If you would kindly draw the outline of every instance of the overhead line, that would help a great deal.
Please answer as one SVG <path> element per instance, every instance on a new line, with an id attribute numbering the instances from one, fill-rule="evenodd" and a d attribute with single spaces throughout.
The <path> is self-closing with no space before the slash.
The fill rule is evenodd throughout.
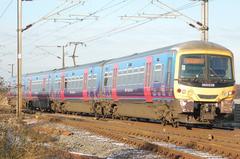
<path id="1" fill-rule="evenodd" d="M 78 1 L 80 2 L 74 3 L 74 4 L 64 8 L 60 10 L 53 13 L 51 13 L 51 12 L 46 15 L 41 17 L 41 18 L 34 22 L 28 25 L 27 25 L 25 29 L 27 29 L 40 22 L 45 20 L 50 17 L 58 14 L 62 12 L 72 8 L 80 4 L 81 2 L 82 4 L 82 1 Z"/>
<path id="2" fill-rule="evenodd" d="M 83 41 L 86 43 L 87 43 L 101 39 L 105 37 L 106 36 L 113 36 L 111 35 L 115 34 L 129 30 L 145 24 L 150 22 L 154 20 L 157 20 L 155 19 L 152 19 L 145 21 L 136 25 L 133 25 L 133 23 L 127 25 L 122 27 L 115 28 L 109 31 L 102 33 L 99 34 L 85 39 L 86 40 L 80 40 Z M 187 8 L 187 3 L 186 5 L 183 6 L 178 9 L 179 10 L 187 9 L 188 8 L 191 7 L 189 4 Z M 165 14 L 174 13 L 177 11 L 175 10 L 171 11 L 169 11 L 165 13 L 162 14 Z"/>
<path id="3" fill-rule="evenodd" d="M 96 14 L 105 10 L 107 10 L 119 5 L 127 1 L 130 1 L 128 0 L 123 0 L 119 2 L 108 7 L 102 7 L 102 8 L 97 10 L 92 13 L 91 13 L 88 15 L 82 18 L 84 20 L 87 18 L 92 16 Z M 75 21 L 77 22 L 74 22 L 68 25 L 63 26 L 63 28 L 68 27 L 70 25 L 72 25 L 77 23 L 80 21 Z M 112 0 L 114 1 L 116 0 Z"/>
<path id="4" fill-rule="evenodd" d="M 61 59 L 61 57 L 54 54 L 45 49 L 40 46 L 37 46 L 35 47 L 43 51 L 48 54 L 56 57 L 60 59 Z M 56 47 L 56 46 L 55 45 L 55 47 Z"/>
<path id="5" fill-rule="evenodd" d="M 137 27 L 145 24 L 150 22 L 151 21 L 152 21 L 152 19 L 150 20 L 145 20 L 144 22 L 137 24 L 126 28 L 120 29 L 122 30 L 118 30 L 115 32 L 111 32 L 113 33 L 109 32 L 110 34 L 105 35 L 108 36 L 108 37 L 113 35 L 116 34 L 126 31 L 130 30 Z M 88 43 L 101 39 L 105 37 L 106 36 L 99 36 L 101 37 L 97 37 L 93 39 L 87 40 L 84 42 Z"/>
<path id="6" fill-rule="evenodd" d="M 178 13 L 179 15 L 184 17 L 190 20 L 195 23 L 199 22 L 190 17 L 180 12 L 180 9 L 175 9 L 164 3 L 159 0 L 155 0 L 163 6 L 169 9 L 174 13 Z M 188 23 L 188 22 L 184 20 L 184 21 Z"/>
<path id="7" fill-rule="evenodd" d="M 96 11 L 92 13 L 95 13 L 91 15 L 94 15 L 99 12 L 104 10 L 104 8 L 105 8 L 113 2 L 116 0 L 111 0 L 106 3 L 99 9 Z M 49 32 L 40 38 L 39 38 L 33 42 L 36 42 L 50 35 L 51 33 L 52 35 L 52 31 L 49 31 Z M 57 29 L 56 30 L 58 31 L 63 29 L 67 27 L 68 26 L 70 25 L 66 25 L 61 27 L 60 27 Z M 127 0 L 123 0 L 125 1 Z M 109 10 L 109 7 L 108 8 Z"/>
<path id="8" fill-rule="evenodd" d="M 111 36 L 115 34 L 119 34 L 118 33 L 126 31 L 137 27 L 143 25 L 152 21 L 156 19 L 150 19 L 152 20 L 147 20 L 143 22 L 136 22 L 139 24 L 133 23 L 129 24 L 124 26 L 115 28 L 109 31 L 102 33 L 99 34 L 85 39 L 86 40 L 80 40 L 86 42 L 87 42 L 87 43 L 95 41 L 103 38 L 107 36 Z M 188 8 L 193 7 L 193 3 L 190 3 L 186 4 L 178 9 L 179 10 L 183 10 Z M 171 11 L 168 11 L 168 13 L 174 13 L 177 11 L 175 10 Z M 128 0 L 124 0 L 123 2 L 122 0 L 122 3 L 127 1 Z M 108 7 L 104 7 L 108 9 L 110 8 Z M 96 11 L 92 13 L 97 13 L 97 11 Z M 103 9 L 98 9 L 101 10 Z M 104 8 L 103 6 L 102 8 Z"/>
<path id="9" fill-rule="evenodd" d="M 120 2 L 116 3 L 112 5 L 110 6 L 112 7 L 108 7 L 111 3 L 115 1 L 116 0 L 112 0 L 110 1 L 103 6 L 99 9 L 95 11 L 89 15 L 82 18 L 84 20 L 89 17 L 94 15 L 107 9 L 113 8 L 114 7 L 118 5 L 127 1 L 130 1 L 128 0 L 124 0 Z M 56 29 L 57 31 L 67 28 L 65 27 L 70 27 L 68 26 L 73 25 L 79 22 L 83 22 L 81 21 L 75 21 L 77 22 L 73 22 L 70 24 L 62 26 Z M 40 38 L 34 41 L 35 42 L 36 42 L 48 36 L 53 33 L 52 31 L 50 32 L 47 34 L 46 34 Z"/>
<path id="10" fill-rule="evenodd" d="M 0 18 L 2 18 L 8 10 L 11 5 L 13 2 L 13 0 L 11 0 L 3 11 L 0 16 Z"/>
<path id="11" fill-rule="evenodd" d="M 56 7 L 44 16 L 48 16 L 49 15 L 62 6 L 63 6 L 68 3 L 67 2 L 66 0 L 64 3 L 62 3 Z M 40 19 L 44 17 L 43 15 Z M 43 22 L 40 26 L 43 24 L 44 24 Z"/>
<path id="12" fill-rule="evenodd" d="M 73 4 L 75 5 L 72 5 L 68 6 L 67 1 L 63 3 L 62 3 L 56 7 L 51 11 L 44 16 L 43 16 L 38 20 L 31 24 L 29 25 L 31 25 L 44 21 L 44 18 L 50 17 L 62 12 L 67 10 L 72 9 L 82 3 L 82 1 L 80 1 L 76 3 Z M 42 36 L 38 39 L 33 42 L 36 42 L 42 39 L 43 38 L 44 38 L 52 33 L 52 31 L 48 31 L 47 34 L 46 34 Z M 58 9 L 62 7 L 60 6 L 64 6 L 65 3 L 67 6 L 67 7 L 64 8 L 60 10 L 56 11 Z M 49 21 L 45 21 L 45 22 L 41 24 L 41 26 L 47 22 Z M 61 28 L 56 29 L 58 30 Z M 72 3 L 73 2 L 69 3 L 72 4 Z"/>
<path id="13" fill-rule="evenodd" d="M 58 14 L 64 11 L 74 8 L 76 6 L 77 6 L 83 2 L 81 1 L 80 1 L 76 3 L 75 4 L 68 7 L 66 7 L 58 11 L 54 12 L 56 9 L 60 8 L 60 6 L 66 3 L 67 3 L 67 1 L 63 3 L 57 7 L 55 9 L 44 16 L 43 16 L 38 20 L 32 23 L 33 24 L 35 24 L 45 20 L 50 17 Z M 114 1 L 116 0 L 111 0 L 111 2 Z M 109 3 L 105 4 L 108 5 L 109 5 Z"/>
<path id="14" fill-rule="evenodd" d="M 96 36 L 89 37 L 84 40 L 80 40 L 83 41 L 86 43 L 92 42 L 103 38 L 107 36 L 112 36 L 112 35 L 132 29 L 145 24 L 150 22 L 154 20 L 157 20 L 155 19 L 150 19 L 152 20 L 148 20 L 141 23 L 140 22 L 136 22 L 140 24 L 133 23 L 125 25 L 126 26 L 119 27 L 112 29 L 109 31 L 95 35 Z M 178 10 L 182 10 L 192 7 L 191 3 L 187 3 L 189 4 L 186 4 L 178 9 Z M 169 11 L 166 13 L 174 13 L 177 11 L 175 10 L 173 11 Z M 125 3 L 126 0 L 124 0 Z"/>
<path id="15" fill-rule="evenodd" d="M 106 14 L 101 17 L 101 21 L 104 17 L 105 18 L 109 16 L 113 14 L 111 13 L 115 13 L 124 8 L 128 5 L 126 3 L 125 6 L 122 6 Z M 77 30 L 80 30 L 81 30 L 87 27 L 92 25 L 98 21 L 94 21 L 89 24 L 88 22 L 88 24 L 81 27 L 82 28 L 77 28 Z M 65 37 L 68 38 L 66 36 L 69 34 L 71 34 L 76 31 L 76 30 L 72 30 L 72 31 L 67 33 L 66 35 L 65 33 Z"/>
<path id="16" fill-rule="evenodd" d="M 66 2 L 62 3 L 56 7 L 48 13 L 44 16 L 46 16 L 52 13 L 58 9 L 62 6 L 65 6 L 63 5 L 67 3 L 67 0 Z M 43 22 L 41 25 L 38 26 L 40 26 L 44 24 Z M 12 41 L 8 42 L 9 43 Z M 44 17 L 43 15 L 42 17 Z M 13 1 L 14 0 L 12 0 L 12 1 Z M 35 23 L 34 22 L 34 24 L 35 24 Z M 33 24 L 32 23 L 32 25 L 33 25 Z M 35 26 L 35 28 L 36 28 L 36 27 Z M 26 38 L 26 37 L 25 36 L 25 38 Z"/>

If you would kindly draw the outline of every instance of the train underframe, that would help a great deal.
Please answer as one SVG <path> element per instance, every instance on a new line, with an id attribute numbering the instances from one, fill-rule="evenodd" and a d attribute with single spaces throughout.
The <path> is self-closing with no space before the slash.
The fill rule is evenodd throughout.
<path id="1" fill-rule="evenodd" d="M 164 124 L 171 124 L 176 128 L 180 123 L 189 124 L 212 124 L 215 119 L 221 119 L 225 113 L 223 114 L 219 103 L 197 102 L 188 102 L 184 105 L 181 100 L 176 100 L 155 101 L 151 103 L 147 103 L 144 101 L 130 100 L 132 101 L 126 100 L 116 101 L 101 99 L 103 100 L 91 100 L 87 101 L 77 100 L 66 100 L 62 101 L 58 100 L 54 100 L 47 97 L 42 99 L 42 97 L 38 99 L 31 100 L 23 99 L 23 109 L 25 110 L 42 111 L 64 113 L 85 114 L 89 114 L 94 115 L 97 119 L 102 118 L 109 117 L 115 119 L 126 119 L 130 118 L 150 120 L 160 120 Z M 16 102 L 16 98 L 12 97 L 13 98 L 9 98 L 9 103 L 13 108 Z M 231 108 L 230 103 L 224 103 L 230 105 L 224 106 Z"/>
<path id="2" fill-rule="evenodd" d="M 91 100 L 87 101 L 77 100 L 66 100 L 62 101 L 58 100 L 54 100 L 49 98 L 38 98 L 40 99 L 29 100 L 25 100 L 23 105 L 26 109 L 31 110 L 35 110 L 51 112 L 65 113 L 88 114 L 94 115 L 97 119 L 102 118 L 109 117 L 115 119 L 126 119 L 130 118 L 152 120 L 160 120 L 164 124 L 171 124 L 176 127 L 181 123 L 190 124 L 211 124 L 214 120 L 222 115 L 220 108 L 218 103 L 196 102 L 190 102 L 186 103 L 184 108 L 181 100 L 174 100 L 156 101 L 152 103 L 147 103 L 144 101 L 130 100 L 123 100 L 115 102 L 111 100 L 104 100 L 106 99 L 98 100 Z M 8 101 L 12 105 L 17 101 L 13 98 Z"/>

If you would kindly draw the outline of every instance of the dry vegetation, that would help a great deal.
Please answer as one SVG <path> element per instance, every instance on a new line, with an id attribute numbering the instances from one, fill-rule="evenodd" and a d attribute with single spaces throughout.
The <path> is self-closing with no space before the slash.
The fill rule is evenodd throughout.
<path id="1" fill-rule="evenodd" d="M 59 154 L 60 151 L 51 147 L 47 146 L 50 145 L 48 144 L 55 141 L 55 139 L 51 137 L 34 131 L 28 126 L 14 119 L 14 115 L 9 114 L 5 114 L 1 117 L 0 122 L 0 158 L 3 159 L 26 159 L 59 158 L 66 158 Z"/>
<path id="2" fill-rule="evenodd" d="M 59 159 L 64 158 L 73 158 L 67 153 L 49 146 L 51 143 L 55 143 L 56 139 L 46 134 L 43 134 L 36 131 L 33 131 L 32 127 L 16 120 L 15 114 L 11 113 L 11 107 L 7 105 L 6 92 L 4 91 L 0 91 L 0 159 L 50 159 L 55 158 Z"/>
<path id="3" fill-rule="evenodd" d="M 85 159 L 89 157 L 70 154 L 70 153 L 66 151 L 59 148 L 58 142 L 58 138 L 52 136 L 52 132 L 48 133 L 44 133 L 40 128 L 35 128 L 41 125 L 36 125 L 32 126 L 22 122 L 16 120 L 15 115 L 10 113 L 4 107 L 4 111 L 2 110 L 0 105 L 0 159 Z M 55 132 L 61 132 L 59 130 Z"/>
<path id="4" fill-rule="evenodd" d="M 87 159 L 92 157 L 82 156 L 71 154 L 68 152 L 59 148 L 57 135 L 53 135 L 56 137 L 53 137 L 52 132 L 70 135 L 64 131 L 55 130 L 50 132 L 42 131 L 46 129 L 41 129 L 41 125 L 28 125 L 15 119 L 14 114 L 1 114 L 0 117 L 0 159 Z M 48 129 L 51 130 L 53 129 Z"/>

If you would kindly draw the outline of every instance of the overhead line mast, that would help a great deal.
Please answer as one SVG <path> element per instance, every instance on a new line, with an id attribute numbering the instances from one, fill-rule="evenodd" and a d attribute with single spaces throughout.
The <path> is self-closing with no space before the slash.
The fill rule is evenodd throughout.
<path id="1" fill-rule="evenodd" d="M 202 25 L 203 23 L 202 32 L 202 40 L 207 42 L 209 37 L 208 36 L 209 24 L 208 20 L 209 22 L 209 16 L 208 18 L 209 14 L 209 5 L 208 0 L 202 0 L 202 5 L 201 3 L 202 11 Z"/>
<path id="2" fill-rule="evenodd" d="M 26 28 L 22 28 L 22 1 L 33 1 L 31 0 L 18 0 L 17 3 L 17 94 L 16 111 L 16 116 L 17 118 L 21 118 L 22 106 L 23 97 L 22 92 L 22 55 L 22 32 L 30 28 L 32 26 L 27 26 Z"/>
<path id="3" fill-rule="evenodd" d="M 76 65 L 76 57 L 79 57 L 77 56 L 76 55 L 76 50 L 78 45 L 81 44 L 81 45 L 86 47 L 86 44 L 82 42 L 69 42 L 69 45 L 74 45 L 73 55 L 68 57 L 71 57 L 73 59 L 73 63 L 75 67 Z"/>
<path id="4" fill-rule="evenodd" d="M 19 118 L 21 117 L 22 101 L 22 0 L 18 0 L 17 17 L 17 101 L 16 114 L 17 118 Z"/>

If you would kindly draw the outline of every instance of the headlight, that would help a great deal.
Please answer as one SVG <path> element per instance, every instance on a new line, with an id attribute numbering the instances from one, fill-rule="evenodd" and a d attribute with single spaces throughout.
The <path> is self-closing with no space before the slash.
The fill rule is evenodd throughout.
<path id="1" fill-rule="evenodd" d="M 229 91 L 228 94 L 229 95 L 234 95 L 235 94 L 235 90 L 231 90 L 233 91 Z"/>

